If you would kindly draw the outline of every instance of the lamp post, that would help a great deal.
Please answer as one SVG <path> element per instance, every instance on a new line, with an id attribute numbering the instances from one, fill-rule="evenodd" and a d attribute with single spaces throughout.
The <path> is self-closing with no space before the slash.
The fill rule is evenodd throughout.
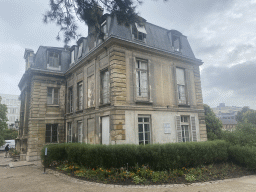
<path id="1" fill-rule="evenodd" d="M 19 127 L 19 123 L 18 119 L 16 119 L 15 124 L 15 128 L 18 129 Z"/>

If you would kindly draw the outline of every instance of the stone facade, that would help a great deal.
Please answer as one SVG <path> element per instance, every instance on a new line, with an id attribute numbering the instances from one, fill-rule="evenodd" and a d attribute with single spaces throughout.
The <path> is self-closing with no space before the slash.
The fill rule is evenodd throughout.
<path id="1" fill-rule="evenodd" d="M 81 38 L 72 48 L 40 47 L 35 55 L 31 49 L 26 49 L 24 57 L 26 61 L 26 71 L 21 80 L 19 86 L 21 90 L 21 130 L 17 142 L 17 149 L 21 151 L 28 161 L 40 159 L 40 151 L 45 144 L 50 143 L 75 142 L 94 144 L 142 144 L 197 141 L 206 141 L 207 137 L 203 105 L 199 67 L 203 62 L 195 58 L 186 37 L 176 30 L 167 30 L 148 23 L 137 29 L 137 35 L 133 33 L 136 29 L 118 25 L 115 18 L 106 17 L 107 32 L 103 40 L 93 37 Z M 144 26 L 144 30 L 139 32 Z"/>

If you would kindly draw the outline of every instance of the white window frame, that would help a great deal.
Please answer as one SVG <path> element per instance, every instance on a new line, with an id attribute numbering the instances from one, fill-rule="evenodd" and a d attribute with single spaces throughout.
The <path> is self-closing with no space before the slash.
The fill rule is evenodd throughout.
<path id="1" fill-rule="evenodd" d="M 72 122 L 68 122 L 67 125 L 67 143 L 72 143 L 72 130 L 73 132 L 72 127 Z"/>
<path id="2" fill-rule="evenodd" d="M 181 134 L 182 138 L 182 142 L 189 142 L 191 141 L 191 137 L 190 124 L 190 117 L 188 116 L 182 116 L 184 115 L 180 116 L 181 120 L 181 126 L 182 136 Z M 188 136 L 185 135 L 188 134 Z"/>
<path id="3" fill-rule="evenodd" d="M 68 88 L 68 106 L 69 104 L 68 109 L 68 113 L 72 113 L 73 111 L 73 87 L 72 86 Z"/>
<path id="4" fill-rule="evenodd" d="M 56 52 L 52 51 L 48 51 L 47 65 L 47 69 L 56 70 L 61 70 L 60 59 L 60 54 Z M 57 60 L 58 58 L 57 63 L 55 67 L 54 64 L 54 63 L 57 57 Z M 53 56 L 50 56 L 50 54 L 53 54 Z"/>
<path id="5" fill-rule="evenodd" d="M 83 139 L 83 125 L 82 121 L 77 121 L 78 136 L 78 142 L 81 143 L 82 143 Z"/>
<path id="6" fill-rule="evenodd" d="M 72 50 L 71 53 L 71 63 L 72 65 L 75 61 L 75 50 Z"/>
<path id="7" fill-rule="evenodd" d="M 142 98 L 149 99 L 149 82 L 148 67 L 149 69 L 148 61 L 144 60 L 136 59 L 136 97 L 138 98 Z M 142 73 L 146 74 L 145 77 L 146 78 L 143 83 Z M 143 69 L 141 64 L 143 63 L 146 64 L 146 68 Z M 146 86 L 144 88 L 143 86 L 146 82 Z M 143 90 L 144 89 L 146 90 Z"/>
<path id="8" fill-rule="evenodd" d="M 177 90 L 178 104 L 181 105 L 187 105 L 187 97 L 186 82 L 185 69 L 183 68 L 176 67 L 176 74 Z"/>
<path id="9" fill-rule="evenodd" d="M 108 68 L 107 68 L 103 70 L 102 70 L 100 74 L 101 82 L 101 91 L 100 89 L 101 104 L 106 104 L 110 103 L 110 73 Z M 108 75 L 105 74 L 108 73 Z"/>
<path id="10" fill-rule="evenodd" d="M 79 46 L 78 53 L 77 59 L 78 57 L 79 59 L 82 55 L 83 49 L 83 42 L 81 42 Z"/>
<path id="11" fill-rule="evenodd" d="M 58 124 L 46 124 L 46 128 L 45 139 L 45 143 L 58 143 Z M 47 135 L 46 137 L 47 130 L 47 126 L 50 126 L 50 133 L 51 131 L 50 136 L 50 142 L 46 142 L 46 139 Z M 57 126 L 57 128 L 56 133 L 57 131 L 56 136 L 56 141 L 53 142 L 52 140 L 53 138 L 53 126 Z"/>
<path id="12" fill-rule="evenodd" d="M 50 105 L 58 105 L 59 103 L 59 89 L 57 88 L 52 87 L 48 87 L 47 90 L 47 104 Z M 49 99 L 50 97 L 49 98 L 49 93 L 51 93 L 51 100 Z M 56 97 L 55 99 L 56 94 L 57 96 L 57 102 L 55 102 Z"/>
<path id="13" fill-rule="evenodd" d="M 79 110 L 83 110 L 83 82 L 82 81 L 78 83 L 77 86 L 77 109 Z"/>
<path id="14" fill-rule="evenodd" d="M 151 133 L 152 135 L 151 128 L 151 116 L 149 115 L 138 115 L 138 123 L 137 121 L 138 127 L 138 138 L 139 144 L 143 144 L 143 145 L 147 144 L 151 144 Z M 149 135 L 149 137 L 146 141 L 145 135 L 146 137 L 146 133 L 150 134 Z M 145 125 L 148 125 L 148 130 L 145 130 Z M 143 137 L 143 139 L 140 139 L 140 135 L 144 136 Z M 140 125 L 142 125 L 142 130 L 140 130 Z M 145 121 L 145 119 L 148 119 L 148 121 Z M 142 119 L 142 121 L 139 120 Z M 147 142 L 149 143 L 146 143 Z"/>

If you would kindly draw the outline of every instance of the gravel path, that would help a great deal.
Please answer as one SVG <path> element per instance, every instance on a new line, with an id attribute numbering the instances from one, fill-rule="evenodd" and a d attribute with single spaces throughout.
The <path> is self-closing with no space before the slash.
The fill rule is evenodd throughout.
<path id="1" fill-rule="evenodd" d="M 181 184 L 177 185 L 153 186 L 119 186 L 82 181 L 48 169 L 46 170 L 46 174 L 43 173 L 43 167 L 38 163 L 35 165 L 19 166 L 11 168 L 8 166 L 0 166 L 0 191 L 3 192 L 45 192 L 74 192 L 79 191 L 94 192 L 111 191 L 109 192 L 129 191 L 142 192 L 147 191 L 151 192 L 155 191 L 160 192 L 183 192 L 187 191 L 196 192 L 214 192 L 218 191 L 231 192 L 239 192 L 246 191 L 256 192 L 256 175 L 239 178 L 213 182 L 199 183 L 195 183 L 191 185 L 185 185 Z M 2 157 L 4 156 L 0 152 L 0 163 L 8 160 Z"/>

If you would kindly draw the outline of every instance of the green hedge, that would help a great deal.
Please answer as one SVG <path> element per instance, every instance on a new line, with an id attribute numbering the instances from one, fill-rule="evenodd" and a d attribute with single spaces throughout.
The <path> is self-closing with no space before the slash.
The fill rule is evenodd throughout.
<path id="1" fill-rule="evenodd" d="M 46 164 L 50 164 L 55 161 L 59 162 L 66 161 L 91 168 L 102 167 L 107 168 L 116 167 L 114 168 L 126 167 L 128 162 L 129 167 L 138 165 L 140 166 L 145 165 L 149 165 L 152 170 L 165 170 L 196 166 L 204 164 L 223 162 L 227 161 L 228 157 L 228 143 L 224 141 L 209 141 L 207 142 L 174 143 L 164 144 L 140 145 L 94 145 L 74 143 L 70 144 L 53 144 L 44 146 L 48 148 L 48 155 L 46 161 L 44 158 L 44 150 L 43 148 L 41 157 L 45 162 Z"/>
<path id="2" fill-rule="evenodd" d="M 246 167 L 250 169 L 256 169 L 256 147 L 252 146 L 244 146 L 237 145 L 233 146 L 230 146 L 228 149 L 229 156 L 229 160 L 235 163 Z"/>

